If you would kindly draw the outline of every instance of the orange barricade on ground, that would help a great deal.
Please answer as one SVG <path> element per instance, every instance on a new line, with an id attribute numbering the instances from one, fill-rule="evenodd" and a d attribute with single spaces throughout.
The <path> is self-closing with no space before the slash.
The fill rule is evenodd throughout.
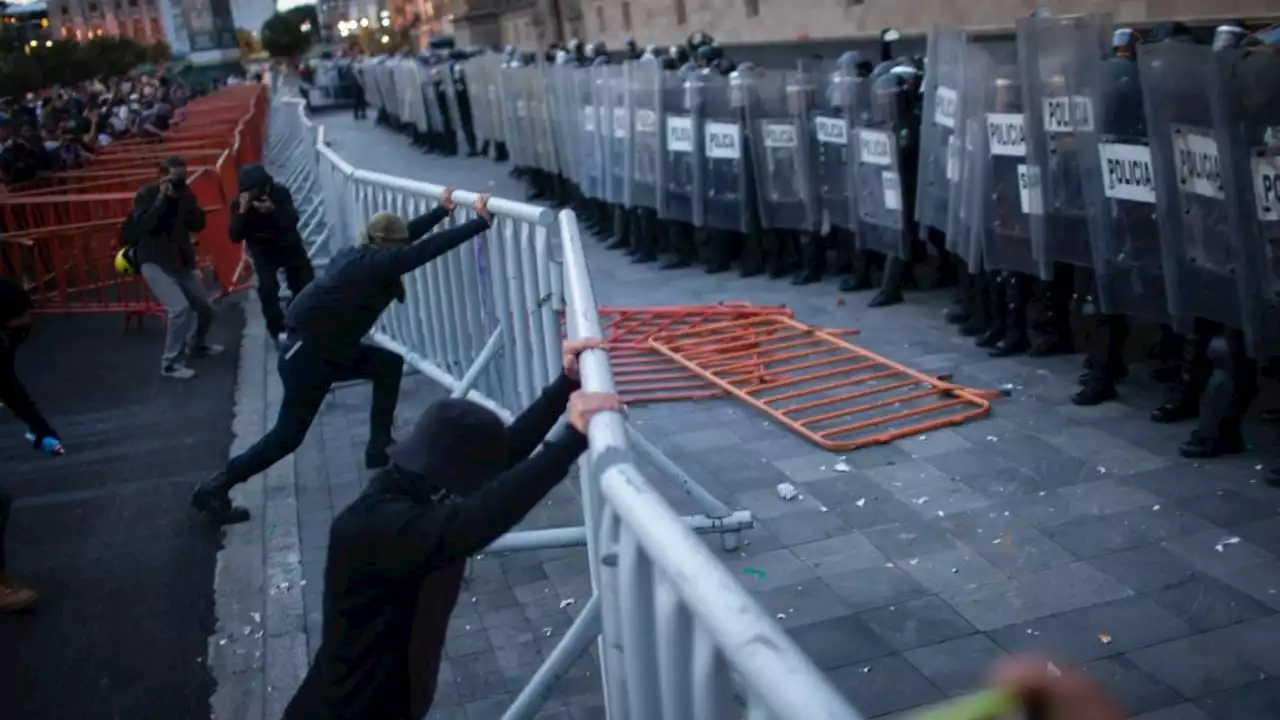
<path id="1" fill-rule="evenodd" d="M 52 174 L 0 194 L 0 275 L 17 277 L 31 293 L 38 313 L 114 312 L 130 317 L 161 313 L 139 278 L 118 276 L 113 266 L 124 219 L 131 212 L 136 191 L 154 180 L 165 157 L 180 156 L 189 164 L 188 184 L 206 214 L 206 226 L 195 238 L 200 267 L 212 271 L 223 295 L 245 288 L 248 268 L 243 247 L 229 241 L 229 206 L 237 191 L 237 171 L 242 164 L 260 161 L 265 130 L 267 96 L 262 85 L 235 86 L 189 104 L 185 120 L 160 139 L 126 141 L 102 149 L 85 168 Z"/>
<path id="2" fill-rule="evenodd" d="M 990 411 L 988 399 L 1000 393 L 968 389 L 927 375 L 846 342 L 840 337 L 849 333 L 809 326 L 782 315 L 760 315 L 748 318 L 655 334 L 648 341 L 651 347 L 719 389 L 771 416 L 774 420 L 826 450 L 840 452 L 883 443 L 976 419 Z"/>

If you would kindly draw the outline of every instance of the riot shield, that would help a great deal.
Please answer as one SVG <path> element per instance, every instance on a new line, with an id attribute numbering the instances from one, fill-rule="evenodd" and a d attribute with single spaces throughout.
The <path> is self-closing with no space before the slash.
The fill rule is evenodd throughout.
<path id="1" fill-rule="evenodd" d="M 366 100 L 376 111 L 382 109 L 383 105 L 380 90 L 375 78 L 376 66 L 372 61 L 365 60 L 360 62 L 357 66 L 356 76 L 365 93 Z"/>
<path id="2" fill-rule="evenodd" d="M 929 36 L 927 62 L 923 93 L 924 106 L 920 130 L 920 149 L 916 196 L 916 216 L 923 234 L 929 227 L 946 232 L 949 220 L 949 207 L 952 191 L 951 180 L 956 174 L 956 165 L 963 129 L 959 120 L 963 115 L 963 106 L 968 38 L 963 30 L 946 26 L 935 26 Z"/>
<path id="3" fill-rule="evenodd" d="M 835 67 L 827 76 L 813 119 L 813 135 L 814 139 L 813 164 L 816 187 L 822 213 L 832 226 L 852 231 L 856 224 L 853 172 L 853 147 L 850 142 L 852 129 L 855 125 L 855 85 L 858 79 L 852 74 L 854 68 Z"/>
<path id="4" fill-rule="evenodd" d="M 1031 218 L 1041 212 L 1040 186 L 1035 166 L 1028 164 L 1023 96 L 1017 66 L 993 65 L 985 80 L 982 101 L 985 118 L 987 158 L 982 186 L 986 189 L 983 199 L 983 260 L 985 269 L 1025 273 L 1041 277 L 1049 277 L 1049 268 L 1034 252 L 1031 231 Z"/>
<path id="5" fill-rule="evenodd" d="M 747 89 L 741 82 L 740 76 L 728 78 L 714 71 L 704 70 L 697 73 L 696 77 L 700 84 L 701 110 L 693 116 L 699 123 L 694 135 L 700 141 L 703 193 L 701 218 L 695 217 L 694 224 L 702 228 L 740 232 L 748 232 L 749 153 L 748 140 L 743 129 Z"/>
<path id="6" fill-rule="evenodd" d="M 411 125 L 420 133 L 426 133 L 429 129 L 423 95 L 420 93 L 406 92 L 402 104 L 404 109 L 403 120 Z M 420 85 L 418 78 L 421 70 L 425 70 L 419 64 L 413 63 L 405 72 L 405 87 L 410 88 Z"/>
<path id="7" fill-rule="evenodd" d="M 658 197 L 659 217 L 665 220 L 684 223 L 692 223 L 703 214 L 701 185 L 702 171 L 700 160 L 701 144 L 695 131 L 698 126 L 697 116 L 701 113 L 702 84 L 699 77 L 674 71 L 664 71 L 661 75 L 662 110 L 660 136 L 662 141 L 661 174 L 662 181 Z"/>
<path id="8" fill-rule="evenodd" d="M 528 107 L 528 126 L 532 143 L 533 155 L 531 166 L 544 172 L 554 174 L 559 169 L 555 157 L 555 147 L 550 135 L 550 129 L 547 117 L 545 88 L 541 68 L 534 66 L 519 68 L 522 91 Z"/>
<path id="9" fill-rule="evenodd" d="M 532 151 L 528 129 L 528 103 L 523 89 L 518 67 L 503 67 L 498 74 L 499 95 L 503 99 L 504 131 L 512 164 L 518 168 L 530 168 L 532 161 Z"/>
<path id="10" fill-rule="evenodd" d="M 1103 58 L 1099 54 L 1091 71 L 1093 93 L 1088 97 L 1092 110 L 1092 128 L 1076 127 L 1076 136 L 1081 145 L 1081 177 L 1089 212 L 1087 216 L 1093 248 L 1096 290 L 1099 309 L 1104 313 L 1126 314 L 1166 323 L 1169 317 L 1165 283 L 1165 262 L 1157 203 L 1158 187 L 1146 123 L 1138 65 L 1131 58 Z"/>
<path id="11" fill-rule="evenodd" d="M 811 76 L 805 72 L 759 71 L 742 76 L 747 101 L 746 107 L 761 228 L 809 232 L 817 232 L 821 227 L 821 214 L 812 162 L 813 140 L 808 130 L 811 125 L 815 90 Z"/>
<path id="12" fill-rule="evenodd" d="M 501 138 L 496 131 L 498 115 L 490 100 L 490 89 L 493 84 L 497 65 L 497 57 L 491 54 L 485 54 L 470 59 L 466 62 L 464 70 L 468 85 L 468 95 L 471 107 L 475 132 L 480 143 L 499 141 Z"/>
<path id="13" fill-rule="evenodd" d="M 957 98 L 967 100 L 958 103 L 954 114 L 956 129 L 948 135 L 944 174 L 948 195 L 946 223 L 942 229 L 946 232 L 946 249 L 963 260 L 971 273 L 981 272 L 984 242 L 986 237 L 986 199 L 992 189 L 983 183 L 990 177 L 988 170 L 990 166 L 987 138 L 987 123 L 982 101 L 994 64 L 984 45 L 968 42 L 963 46 L 961 64 L 963 71 L 957 91 Z M 921 173 L 925 172 L 922 148 Z M 929 122 L 930 114 L 926 113 L 923 123 Z"/>
<path id="14" fill-rule="evenodd" d="M 579 139 L 576 145 L 578 149 L 580 180 L 580 190 L 586 197 L 597 200 L 604 199 L 603 162 L 601 140 L 600 117 L 596 103 L 593 71 L 589 68 L 576 68 L 573 75 L 577 99 L 576 105 L 578 117 Z"/>
<path id="15" fill-rule="evenodd" d="M 1252 355 L 1260 360 L 1280 356 L 1280 83 L 1280 58 L 1273 45 L 1221 51 L 1213 55 L 1212 105 L 1224 184 L 1240 271 L 1238 288 L 1244 315 L 1244 328 Z"/>
<path id="16" fill-rule="evenodd" d="M 396 66 L 396 87 L 406 89 L 397 97 L 398 115 L 402 122 L 409 124 L 413 124 L 415 120 L 415 112 L 420 100 L 414 97 L 414 93 L 408 90 L 417 85 L 419 74 L 419 65 L 413 58 L 402 58 Z"/>
<path id="17" fill-rule="evenodd" d="M 467 148 L 465 135 L 463 131 L 464 127 L 457 89 L 456 80 L 454 76 L 455 68 L 447 62 L 440 65 L 440 93 L 444 100 L 443 111 L 448 120 L 447 124 L 453 135 L 451 141 L 456 148 L 463 149 Z"/>
<path id="18" fill-rule="evenodd" d="M 630 93 L 630 81 L 631 63 L 612 65 L 601 67 L 601 83 L 598 87 L 602 90 L 607 113 L 606 158 L 605 162 L 607 179 L 606 198 L 608 202 L 626 207 L 631 205 L 631 176 L 633 127 Z"/>
<path id="19" fill-rule="evenodd" d="M 427 65 L 422 68 L 420 85 L 421 95 L 426 109 L 425 114 L 432 133 L 437 136 L 443 132 L 445 126 L 444 111 L 440 104 L 439 87 L 439 66 Z"/>
<path id="20" fill-rule="evenodd" d="M 556 151 L 556 160 L 560 175 L 570 181 L 577 182 L 574 140 L 570 132 L 576 129 L 576 125 L 571 124 L 570 118 L 576 121 L 576 115 L 571 115 L 567 112 L 572 103 L 571 86 L 570 67 L 563 65 L 549 65 L 543 69 L 543 81 L 546 85 L 548 124 Z"/>
<path id="21" fill-rule="evenodd" d="M 1028 164 L 1039 177 L 1043 212 L 1031 216 L 1031 229 L 1038 256 L 1044 260 L 1091 268 L 1093 260 L 1088 214 L 1081 174 L 1082 146 L 1077 134 L 1094 131 L 1093 80 L 1090 73 L 1107 50 L 1112 25 L 1108 15 L 1078 15 L 1063 17 L 1037 17 L 1018 20 L 1017 38 L 1024 91 Z"/>
<path id="22" fill-rule="evenodd" d="M 912 120 L 905 111 L 909 98 L 895 76 L 887 74 L 874 81 L 866 80 L 859 84 L 870 86 L 866 98 L 865 114 L 855 131 L 857 139 L 857 156 L 854 170 L 856 202 L 858 216 L 857 249 L 877 252 L 889 257 L 908 259 L 911 253 L 907 219 L 911 212 L 903 193 L 903 138 L 914 129 L 910 124 Z"/>
<path id="23" fill-rule="evenodd" d="M 633 124 L 631 185 L 630 205 L 657 210 L 659 190 L 663 185 L 662 140 L 661 124 L 662 108 L 662 68 L 657 62 L 642 61 L 630 66 L 630 93 Z"/>
<path id="24" fill-rule="evenodd" d="M 385 104 L 384 109 L 394 124 L 399 121 L 399 102 L 395 75 L 398 62 L 397 58 L 388 58 L 380 68 L 379 79 L 381 86 L 381 93 Z"/>

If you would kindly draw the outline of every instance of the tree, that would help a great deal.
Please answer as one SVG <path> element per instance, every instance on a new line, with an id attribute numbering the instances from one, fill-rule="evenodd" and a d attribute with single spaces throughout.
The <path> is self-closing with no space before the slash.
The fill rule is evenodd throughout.
<path id="1" fill-rule="evenodd" d="M 98 37 L 82 44 L 64 41 L 50 41 L 34 45 L 17 43 L 0 26 L 0 96 L 14 96 L 41 90 L 53 85 L 76 83 L 96 77 L 110 77 L 122 75 L 144 63 L 167 57 L 168 46 L 144 46 L 129 39 Z"/>
<path id="2" fill-rule="evenodd" d="M 318 13 L 316 5 L 312 4 L 293 6 L 281 13 L 294 19 L 298 24 L 300 29 L 306 27 L 304 31 L 314 37 L 319 37 L 320 25 Z"/>
<path id="3" fill-rule="evenodd" d="M 312 36 L 301 29 L 301 25 L 295 16 L 287 13 L 275 13 L 263 25 L 260 33 L 261 43 L 264 49 L 274 58 L 296 59 L 308 51 L 312 43 Z"/>

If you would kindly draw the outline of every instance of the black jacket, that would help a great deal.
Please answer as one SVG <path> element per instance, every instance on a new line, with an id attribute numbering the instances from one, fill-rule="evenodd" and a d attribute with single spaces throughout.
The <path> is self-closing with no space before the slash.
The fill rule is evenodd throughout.
<path id="1" fill-rule="evenodd" d="M 350 247 L 339 252 L 329 261 L 325 273 L 309 285 L 291 303 L 285 321 L 288 332 L 302 335 L 302 341 L 319 344 L 327 357 L 341 360 L 353 352 L 386 307 L 404 293 L 400 278 L 466 242 L 489 228 L 488 220 L 477 218 L 426 237 L 422 237 L 450 214 L 443 206 L 438 206 L 430 212 L 409 222 L 408 229 L 412 244 L 402 247 Z"/>
<path id="2" fill-rule="evenodd" d="M 195 196 L 188 188 L 176 197 L 160 199 L 159 183 L 143 187 L 135 196 L 133 212 L 135 239 L 139 266 L 148 263 L 153 263 L 168 271 L 191 270 L 196 269 L 196 256 L 191 234 L 205 229 L 206 217 Z"/>
<path id="3" fill-rule="evenodd" d="M 247 244 L 250 250 L 267 256 L 295 250 L 303 244 L 298 229 L 299 217 L 290 191 L 282 185 L 274 183 L 272 178 L 261 165 L 248 165 L 240 169 L 238 176 L 240 193 L 252 193 L 270 185 L 267 195 L 275 209 L 269 213 L 261 213 L 250 207 L 246 212 L 242 212 L 238 198 L 232 203 L 229 231 L 231 242 Z"/>
<path id="4" fill-rule="evenodd" d="M 449 617 L 459 595 L 466 559 L 515 526 L 565 476 L 586 447 L 586 438 L 569 426 L 534 453 L 562 413 L 578 383 L 562 375 L 508 428 L 489 410 L 464 400 L 444 400 L 426 411 L 408 441 L 397 447 L 395 465 L 374 477 L 366 491 L 336 517 L 331 528 L 325 576 L 323 640 L 311 669 L 282 717 L 287 720 L 418 720 L 431 704 Z"/>

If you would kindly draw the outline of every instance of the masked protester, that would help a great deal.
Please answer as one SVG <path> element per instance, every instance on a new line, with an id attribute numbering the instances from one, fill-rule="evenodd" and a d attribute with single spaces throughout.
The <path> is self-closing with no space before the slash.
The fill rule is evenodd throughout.
<path id="1" fill-rule="evenodd" d="M 240 194 L 233 208 L 230 223 L 230 240 L 247 245 L 258 279 L 258 292 L 268 332 L 279 342 L 284 332 L 284 315 L 280 307 L 278 271 L 283 270 L 291 292 L 296 298 L 314 278 L 314 272 L 297 228 L 299 218 L 290 192 L 286 187 L 276 184 L 270 174 L 260 165 L 247 165 L 240 169 L 238 178 Z"/>
<path id="2" fill-rule="evenodd" d="M 566 343 L 563 373 L 508 427 L 491 411 L 466 400 L 446 399 L 425 410 L 409 439 L 391 449 L 392 465 L 375 476 L 363 494 L 337 516 L 332 524 L 325 575 L 323 641 L 304 681 L 283 715 L 284 720 L 406 720 L 423 717 L 431 707 L 448 621 L 459 596 L 466 560 L 520 522 L 564 477 L 587 446 L 585 433 L 595 413 L 621 411 L 621 402 L 613 396 L 578 391 L 578 354 L 597 343 Z M 556 435 L 542 443 L 567 406 L 569 423 Z"/>
<path id="3" fill-rule="evenodd" d="M 204 229 L 206 221 L 205 213 L 187 183 L 187 167 L 182 159 L 171 155 L 161 166 L 159 181 L 138 191 L 129 223 L 131 236 L 124 238 L 124 244 L 135 246 L 140 272 L 154 296 L 165 307 L 168 317 L 166 341 L 162 357 L 161 375 L 182 380 L 193 378 L 196 373 L 186 363 L 187 357 L 204 357 L 220 353 L 224 348 L 207 343 L 207 336 L 215 313 L 206 295 L 198 272 L 192 235 Z"/>
<path id="4" fill-rule="evenodd" d="M 473 206 L 478 218 L 422 238 L 451 213 L 454 205 L 451 188 L 443 193 L 439 206 L 408 223 L 391 212 L 373 215 L 357 246 L 334 255 L 325 272 L 293 300 L 285 319 L 285 337 L 280 346 L 278 369 L 285 393 L 275 425 L 256 445 L 230 461 L 225 470 L 196 488 L 192 504 L 222 525 L 247 521 L 249 511 L 231 504 L 229 489 L 274 465 L 301 445 L 333 382 L 367 378 L 374 381 L 369 440 L 366 449 L 366 467 L 379 468 L 386 465 L 403 366 L 400 355 L 361 341 L 391 302 L 406 300 L 402 277 L 459 246 L 488 229 L 491 221 L 487 194 L 477 198 Z"/>

